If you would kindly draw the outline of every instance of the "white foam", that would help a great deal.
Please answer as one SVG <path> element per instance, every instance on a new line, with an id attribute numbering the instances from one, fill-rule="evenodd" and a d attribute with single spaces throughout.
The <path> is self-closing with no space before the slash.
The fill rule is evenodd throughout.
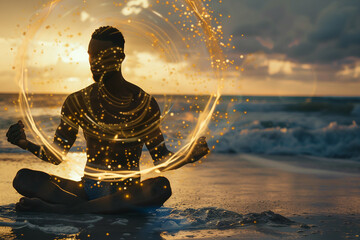
<path id="1" fill-rule="evenodd" d="M 69 226 L 60 224 L 56 225 L 49 225 L 41 226 L 29 223 L 27 223 L 26 227 L 33 229 L 39 230 L 46 233 L 53 234 L 75 234 L 79 232 L 80 231 L 79 228 L 73 226 Z"/>
<path id="2" fill-rule="evenodd" d="M 259 223 L 266 224 L 275 224 L 284 226 L 294 224 L 294 222 L 282 216 L 271 211 L 268 211 L 260 213 L 251 213 L 244 215 L 223 209 L 211 207 L 206 208 L 194 209 L 190 208 L 183 210 L 174 209 L 169 215 L 159 218 L 162 220 L 161 227 L 155 230 L 170 231 L 192 229 L 231 229 L 240 227 L 246 225 Z"/>
<path id="3" fill-rule="evenodd" d="M 345 158 L 360 159 L 360 129 L 354 120 L 351 125 L 340 125 L 336 122 L 332 122 L 324 127 L 316 129 L 306 129 L 302 127 L 296 127 L 290 128 L 277 126 L 268 128 L 261 126 L 259 121 L 253 121 L 251 125 L 237 131 L 233 131 L 229 132 L 222 137 L 216 145 L 215 152 L 230 153 L 249 153 L 272 154 L 305 155 L 338 158 Z"/>
<path id="4" fill-rule="evenodd" d="M 26 220 L 22 222 L 16 222 L 12 221 L 6 222 L 0 222 L 0 226 L 4 226 L 11 227 L 15 229 L 26 228 L 34 229 L 35 230 L 39 230 L 45 233 L 54 234 L 61 234 L 59 235 L 68 234 L 75 234 L 79 232 L 79 228 L 72 226 L 60 224 L 51 225 L 47 225 L 41 226 L 36 224 L 32 224 Z"/>
<path id="5" fill-rule="evenodd" d="M 126 226 L 128 224 L 129 220 L 124 218 L 120 218 L 116 219 L 113 223 L 112 221 L 111 225 L 122 225 Z"/>

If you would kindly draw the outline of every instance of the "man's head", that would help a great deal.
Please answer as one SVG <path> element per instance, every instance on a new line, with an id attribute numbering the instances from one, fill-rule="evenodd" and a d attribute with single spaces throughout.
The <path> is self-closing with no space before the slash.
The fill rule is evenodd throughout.
<path id="1" fill-rule="evenodd" d="M 125 41 L 121 32 L 116 28 L 109 26 L 103 26 L 97 29 L 96 29 L 92 35 L 92 39 L 94 39 L 102 41 L 108 41 L 112 42 L 113 46 L 117 46 L 122 48 L 123 50 L 124 48 Z"/>
<path id="2" fill-rule="evenodd" d="M 99 81 L 100 78 L 103 73 L 102 71 L 99 71 L 95 64 L 94 64 L 97 59 L 102 55 L 104 61 L 101 65 L 105 65 L 105 67 L 110 67 L 114 65 L 117 65 L 118 61 L 122 62 L 125 57 L 124 51 L 124 47 L 125 41 L 123 36 L 121 32 L 117 29 L 113 27 L 109 26 L 104 26 L 95 30 L 90 41 L 88 50 L 91 69 L 95 81 Z M 113 53 L 112 49 L 118 50 L 116 54 L 111 54 Z M 105 52 L 105 56 L 101 54 Z"/>

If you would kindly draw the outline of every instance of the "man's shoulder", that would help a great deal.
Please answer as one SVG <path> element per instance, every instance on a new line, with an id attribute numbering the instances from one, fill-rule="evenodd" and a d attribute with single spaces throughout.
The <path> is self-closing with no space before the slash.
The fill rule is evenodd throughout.
<path id="1" fill-rule="evenodd" d="M 134 95 L 143 94 L 147 94 L 142 88 L 130 82 L 127 82 L 127 87 Z"/>
<path id="2" fill-rule="evenodd" d="M 84 102 L 85 102 L 84 96 L 89 95 L 90 97 L 90 93 L 96 83 L 94 83 L 80 90 L 70 94 L 67 96 L 63 104 L 63 110 L 66 109 L 68 110 L 77 108 L 81 108 L 84 106 Z"/>
<path id="3" fill-rule="evenodd" d="M 129 86 L 132 90 L 135 95 L 139 97 L 137 98 L 142 101 L 145 99 L 145 101 L 149 103 L 150 110 L 151 109 L 153 110 L 148 113 L 155 114 L 160 111 L 160 109 L 156 100 L 154 96 L 148 93 L 140 87 L 134 84 L 130 83 L 129 82 Z"/>
<path id="4" fill-rule="evenodd" d="M 91 91 L 97 83 L 94 83 L 80 90 L 70 94 L 70 95 L 67 96 L 67 99 L 77 99 L 83 96 L 84 95 L 90 94 Z"/>

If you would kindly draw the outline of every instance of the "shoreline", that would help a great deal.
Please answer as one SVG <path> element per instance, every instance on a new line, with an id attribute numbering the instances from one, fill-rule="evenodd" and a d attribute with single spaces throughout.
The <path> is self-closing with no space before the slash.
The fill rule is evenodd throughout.
<path id="1" fill-rule="evenodd" d="M 305 156 L 267 156 L 248 154 L 227 155 L 223 154 L 213 154 L 195 166 L 188 165 L 178 170 L 162 174 L 169 179 L 172 187 L 173 195 L 164 205 L 165 209 L 176 210 L 185 213 L 191 209 L 204 211 L 208 208 L 216 208 L 223 209 L 243 215 L 251 213 L 259 213 L 270 210 L 296 222 L 294 226 L 278 227 L 268 224 L 255 224 L 234 229 L 221 230 L 217 229 L 191 229 L 168 231 L 165 227 L 160 235 L 165 239 L 271 239 L 287 238 L 298 239 L 341 239 L 346 237 L 355 240 L 360 233 L 360 172 L 357 167 L 359 163 L 354 162 L 354 168 L 349 173 L 349 162 L 342 164 L 341 160 L 321 159 L 315 160 Z M 0 168 L 2 179 L 0 189 L 3 193 L 0 198 L 0 205 L 14 204 L 21 196 L 15 192 L 11 185 L 12 178 L 20 168 L 34 168 L 40 170 L 51 170 L 52 166 L 28 154 L 0 154 L 0 159 L 8 159 L 0 162 Z M 142 177 L 144 179 L 160 175 L 155 173 Z M 1 229 L 0 236 L 5 231 Z M 301 224 L 308 226 L 303 228 Z M 132 231 L 137 232 L 136 228 Z M 328 165 L 329 161 L 332 165 Z"/>

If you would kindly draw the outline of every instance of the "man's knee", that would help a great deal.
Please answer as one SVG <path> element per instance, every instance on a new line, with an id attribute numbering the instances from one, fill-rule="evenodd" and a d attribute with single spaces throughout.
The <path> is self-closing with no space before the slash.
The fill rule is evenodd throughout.
<path id="1" fill-rule="evenodd" d="M 24 168 L 18 171 L 13 181 L 13 187 L 21 194 L 27 194 L 34 191 L 36 189 L 40 186 L 42 181 L 49 179 L 47 174 L 29 169 Z"/>
<path id="2" fill-rule="evenodd" d="M 159 195 L 167 200 L 172 194 L 170 183 L 168 179 L 164 177 L 160 177 L 156 178 L 156 183 L 155 185 L 158 191 L 157 191 Z"/>
<path id="3" fill-rule="evenodd" d="M 17 173 L 14 179 L 13 180 L 13 187 L 18 191 L 20 190 L 22 186 L 26 183 L 27 179 L 29 179 L 29 177 L 28 177 L 31 173 L 32 170 L 24 168 L 25 169 L 20 169 Z"/>

